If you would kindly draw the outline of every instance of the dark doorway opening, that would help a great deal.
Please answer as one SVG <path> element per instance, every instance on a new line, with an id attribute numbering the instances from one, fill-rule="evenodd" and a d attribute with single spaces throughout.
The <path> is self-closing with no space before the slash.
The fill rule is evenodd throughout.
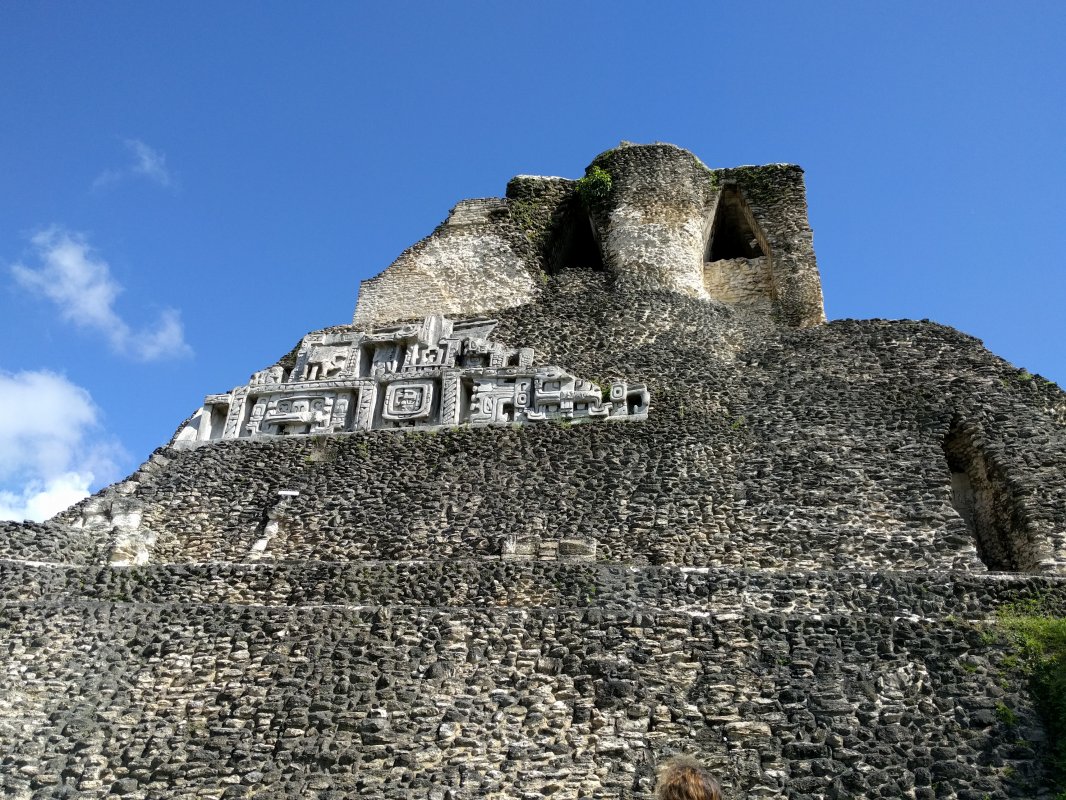
<path id="1" fill-rule="evenodd" d="M 722 190 L 713 221 L 705 261 L 709 262 L 727 259 L 743 258 L 750 259 L 765 255 L 751 220 L 744 200 L 736 187 L 727 186 Z"/>
<path id="2" fill-rule="evenodd" d="M 545 254 L 545 269 L 550 274 L 556 274 L 564 269 L 581 269 L 599 271 L 606 271 L 599 245 L 594 236 L 592 222 L 588 213 L 578 199 L 574 198 L 561 206 L 557 215 L 553 220 Z"/>
<path id="3" fill-rule="evenodd" d="M 1025 571 L 1037 569 L 1039 561 L 1038 548 L 1034 547 L 1008 481 L 1002 470 L 989 456 L 982 444 L 977 426 L 955 419 L 944 442 L 944 450 L 950 472 L 953 506 L 966 523 L 975 539 L 978 554 L 984 564 L 992 571 Z"/>

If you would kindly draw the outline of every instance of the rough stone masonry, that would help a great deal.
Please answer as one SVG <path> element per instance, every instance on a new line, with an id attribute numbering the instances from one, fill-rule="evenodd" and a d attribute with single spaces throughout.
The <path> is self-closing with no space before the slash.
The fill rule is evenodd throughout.
<path id="1" fill-rule="evenodd" d="M 1045 796 L 1045 730 L 995 624 L 997 608 L 1029 600 L 1066 608 L 1066 394 L 991 354 L 977 340 L 932 322 L 825 320 L 800 168 L 788 164 L 713 170 L 674 145 L 625 145 L 597 156 L 582 180 L 516 176 L 502 198 L 461 201 L 440 227 L 361 287 L 353 323 L 317 330 L 242 386 L 214 393 L 134 475 L 44 523 L 0 523 L 0 788 L 7 797 L 399 798 L 650 798 L 655 763 L 674 752 L 692 753 L 718 774 L 729 798 L 1029 798 Z"/>

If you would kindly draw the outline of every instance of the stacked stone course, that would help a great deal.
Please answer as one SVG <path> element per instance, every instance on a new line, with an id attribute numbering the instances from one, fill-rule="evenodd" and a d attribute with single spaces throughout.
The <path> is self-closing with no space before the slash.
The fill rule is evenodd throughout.
<path id="1" fill-rule="evenodd" d="M 128 479 L 44 523 L 0 525 L 0 792 L 16 797 L 650 798 L 655 764 L 674 752 L 692 753 L 716 772 L 730 798 L 1029 798 L 1042 796 L 1044 732 L 996 613 L 1029 602 L 1060 613 L 1066 608 L 1066 397 L 1057 387 L 995 358 L 974 338 L 926 321 L 823 321 L 800 169 L 786 165 L 709 170 L 678 147 L 621 146 L 594 161 L 613 176 L 610 197 L 584 206 L 569 179 L 516 177 L 502 199 L 461 203 L 439 230 L 362 289 L 355 325 L 327 328 L 331 340 L 436 314 L 459 319 L 491 314 L 499 347 L 532 349 L 531 370 L 557 365 L 600 386 L 646 384 L 651 406 L 644 421 L 524 424 L 185 441 L 180 434 Z M 735 256 L 705 262 L 724 219 L 752 237 L 737 269 L 769 269 L 771 292 L 755 303 L 713 296 L 706 266 L 726 275 Z M 291 373 L 305 347 L 259 374 Z M 472 288 L 498 267 L 507 277 L 479 295 Z"/>

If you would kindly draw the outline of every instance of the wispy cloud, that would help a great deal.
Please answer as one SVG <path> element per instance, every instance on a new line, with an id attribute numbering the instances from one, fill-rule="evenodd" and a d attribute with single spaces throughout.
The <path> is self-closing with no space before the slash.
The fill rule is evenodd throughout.
<path id="1" fill-rule="evenodd" d="M 165 155 L 139 139 L 125 139 L 123 143 L 131 159 L 129 163 L 122 168 L 105 170 L 94 180 L 93 187 L 98 189 L 121 181 L 128 178 L 144 178 L 165 188 L 172 188 L 175 183 L 174 178 L 167 166 Z"/>
<path id="2" fill-rule="evenodd" d="M 94 253 L 82 236 L 59 228 L 51 228 L 35 234 L 31 239 L 41 264 L 35 269 L 19 263 L 10 267 L 16 282 L 24 288 L 51 301 L 58 309 L 62 318 L 82 328 L 103 334 L 115 352 L 143 362 L 191 355 L 192 351 L 185 340 L 179 311 L 164 309 L 155 324 L 143 330 L 135 330 L 114 310 L 115 300 L 123 288 L 112 277 L 108 263 Z"/>
<path id="3" fill-rule="evenodd" d="M 99 412 L 88 392 L 57 373 L 42 370 L 11 373 L 0 372 L 0 407 L 21 411 L 0 416 L 0 519 L 45 519 L 88 495 L 93 481 L 110 481 L 117 473 L 116 459 L 122 460 L 126 455 L 117 443 L 102 436 L 99 431 Z"/>

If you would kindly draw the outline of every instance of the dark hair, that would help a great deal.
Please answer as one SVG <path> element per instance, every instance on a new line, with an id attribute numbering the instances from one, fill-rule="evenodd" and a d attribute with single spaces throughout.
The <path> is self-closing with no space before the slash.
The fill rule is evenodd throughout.
<path id="1" fill-rule="evenodd" d="M 658 769 L 655 793 L 657 800 L 722 800 L 721 788 L 716 779 L 691 756 L 675 756 L 662 763 Z"/>

